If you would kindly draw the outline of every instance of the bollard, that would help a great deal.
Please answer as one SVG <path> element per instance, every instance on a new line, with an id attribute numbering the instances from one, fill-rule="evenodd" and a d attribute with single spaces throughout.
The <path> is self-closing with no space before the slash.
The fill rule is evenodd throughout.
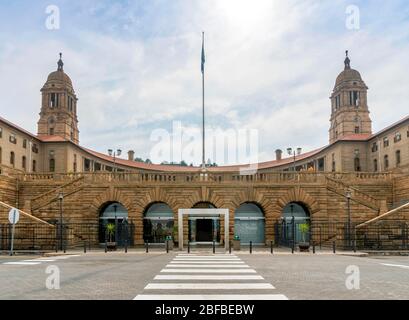
<path id="1" fill-rule="evenodd" d="M 213 241 L 213 254 L 215 254 L 215 241 Z"/>
<path id="2" fill-rule="evenodd" d="M 169 240 L 166 240 L 166 252 L 169 253 Z"/>
<path id="3" fill-rule="evenodd" d="M 270 245 L 270 249 L 272 255 L 273 253 L 273 241 L 271 241 Z"/>
<path id="4" fill-rule="evenodd" d="M 250 254 L 252 254 L 252 241 L 250 241 L 250 245 L 249 250 L 250 250 Z"/>
<path id="5" fill-rule="evenodd" d="M 146 249 L 146 253 L 150 252 L 149 251 L 149 244 L 147 241 L 145 244 Z"/>
<path id="6" fill-rule="evenodd" d="M 128 249 L 128 242 L 129 241 L 125 240 L 125 253 L 127 253 Z"/>
<path id="7" fill-rule="evenodd" d="M 336 251 L 336 243 L 337 242 L 333 241 L 333 252 L 335 255 Z"/>
<path id="8" fill-rule="evenodd" d="M 292 250 L 292 254 L 294 254 L 294 250 L 295 252 L 294 248 L 295 250 L 294 241 L 293 239 L 293 244 L 291 250 Z"/>
<path id="9" fill-rule="evenodd" d="M 106 254 L 108 250 L 107 249 L 107 241 L 105 241 L 105 252 Z"/>
<path id="10" fill-rule="evenodd" d="M 313 254 L 317 253 L 316 252 L 315 243 L 313 243 Z"/>
<path id="11" fill-rule="evenodd" d="M 231 254 L 232 250 L 232 243 L 233 242 L 229 241 L 229 254 Z"/>
<path id="12" fill-rule="evenodd" d="M 84 253 L 86 253 L 86 242 L 84 240 Z"/>
<path id="13" fill-rule="evenodd" d="M 357 250 L 356 249 L 356 239 L 354 239 L 353 244 L 353 250 L 355 254 Z"/>
<path id="14" fill-rule="evenodd" d="M 55 247 L 55 251 L 57 254 L 58 250 L 58 244 L 56 241 Z"/>
<path id="15" fill-rule="evenodd" d="M 190 241 L 188 241 L 188 253 L 190 253 Z"/>

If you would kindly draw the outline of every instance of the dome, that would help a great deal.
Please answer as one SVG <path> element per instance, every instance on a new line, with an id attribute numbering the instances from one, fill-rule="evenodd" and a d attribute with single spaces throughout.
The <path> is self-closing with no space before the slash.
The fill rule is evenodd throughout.
<path id="1" fill-rule="evenodd" d="M 58 82 L 64 84 L 69 84 L 72 88 L 72 82 L 70 78 L 64 71 L 60 70 L 50 73 L 47 79 L 47 82 Z"/>
<path id="2" fill-rule="evenodd" d="M 351 69 L 346 69 L 340 73 L 337 78 L 335 86 L 338 86 L 344 82 L 351 81 L 358 81 L 362 82 L 363 81 L 361 76 L 359 72 L 357 70 Z"/>

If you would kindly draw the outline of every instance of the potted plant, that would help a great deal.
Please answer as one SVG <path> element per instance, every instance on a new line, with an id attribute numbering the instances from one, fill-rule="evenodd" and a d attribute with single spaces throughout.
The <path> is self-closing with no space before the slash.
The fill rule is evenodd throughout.
<path id="1" fill-rule="evenodd" d="M 233 249 L 239 251 L 240 249 L 240 237 L 237 235 L 235 235 L 233 239 Z"/>
<path id="2" fill-rule="evenodd" d="M 302 237 L 302 242 L 299 243 L 300 252 L 309 252 L 310 243 L 306 241 L 306 237 L 309 232 L 310 228 L 309 224 L 308 223 L 304 223 L 299 226 Z"/>
<path id="3" fill-rule="evenodd" d="M 109 241 L 107 241 L 107 248 L 111 250 L 116 250 L 116 242 L 112 240 L 114 235 L 115 235 L 115 224 L 111 223 L 108 223 L 106 226 L 106 231 Z"/>
<path id="4" fill-rule="evenodd" d="M 165 244 L 165 246 L 167 241 L 168 245 L 169 250 L 173 250 L 174 245 L 173 241 L 172 236 L 168 235 L 167 237 L 166 235 L 165 242 L 166 240 Z"/>

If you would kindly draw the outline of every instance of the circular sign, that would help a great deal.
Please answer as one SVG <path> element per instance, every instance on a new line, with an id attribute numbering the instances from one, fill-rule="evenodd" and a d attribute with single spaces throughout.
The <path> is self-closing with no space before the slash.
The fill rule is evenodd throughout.
<path id="1" fill-rule="evenodd" d="M 18 209 L 14 208 L 12 208 L 9 212 L 9 222 L 12 224 L 16 224 L 19 220 L 19 216 L 20 214 Z"/>

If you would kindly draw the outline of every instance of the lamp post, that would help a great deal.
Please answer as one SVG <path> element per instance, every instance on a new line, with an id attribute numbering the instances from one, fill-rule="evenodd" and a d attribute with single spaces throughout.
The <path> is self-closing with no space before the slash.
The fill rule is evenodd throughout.
<path id="1" fill-rule="evenodd" d="M 352 195 L 351 191 L 349 190 L 347 190 L 346 195 L 347 201 L 348 219 L 348 231 L 347 229 L 348 235 L 348 246 L 351 246 L 351 217 L 350 202 Z"/>
<path id="2" fill-rule="evenodd" d="M 114 161 L 114 173 L 116 170 L 116 157 L 119 157 L 121 155 L 122 151 L 121 149 L 117 149 L 116 151 L 111 150 L 113 149 L 108 149 L 108 153 L 110 157 L 113 157 Z"/>
<path id="3" fill-rule="evenodd" d="M 114 204 L 113 207 L 114 207 L 115 223 L 115 242 L 117 242 L 118 236 L 117 238 L 118 231 L 117 216 L 117 204 Z"/>
<path id="4" fill-rule="evenodd" d="M 60 192 L 58 197 L 59 201 L 60 209 L 60 250 L 63 250 L 63 206 L 62 208 L 63 203 L 63 199 L 64 197 L 62 192 Z"/>
<path id="5" fill-rule="evenodd" d="M 293 171 L 296 171 L 295 163 L 296 159 L 296 156 L 301 154 L 302 150 L 302 148 L 298 147 L 299 148 L 294 148 L 294 149 L 290 147 L 288 148 L 287 149 L 288 155 L 293 156 Z"/>

